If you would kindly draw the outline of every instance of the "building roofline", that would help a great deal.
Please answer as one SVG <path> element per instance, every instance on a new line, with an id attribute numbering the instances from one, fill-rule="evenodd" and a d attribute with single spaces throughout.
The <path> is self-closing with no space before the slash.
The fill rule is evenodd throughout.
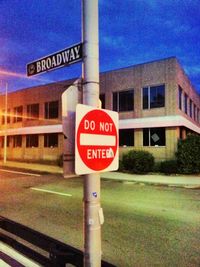
<path id="1" fill-rule="evenodd" d="M 38 89 L 44 87 L 52 86 L 56 84 L 59 85 L 57 84 L 69 85 L 73 84 L 75 80 L 76 82 L 77 78 L 71 78 L 67 80 L 56 81 L 48 83 L 37 85 L 36 85 L 29 87 L 24 88 L 15 90 L 16 91 L 7 92 L 10 94 L 16 93 L 20 92 L 20 93 L 24 91 L 35 89 L 37 88 Z"/>
<path id="2" fill-rule="evenodd" d="M 107 70 L 107 71 L 100 72 L 100 74 L 103 74 L 111 72 L 116 72 L 122 70 L 133 68 L 138 67 L 144 65 L 155 63 L 169 60 L 173 59 L 177 61 L 179 64 L 180 65 L 179 61 L 176 56 L 172 56 L 168 57 L 160 59 L 148 61 L 141 63 L 131 65 L 124 67 L 119 68 L 111 70 Z"/>
<path id="3" fill-rule="evenodd" d="M 197 95 L 200 95 L 196 87 L 194 86 L 189 78 L 189 75 L 186 73 L 179 60 L 176 56 L 171 56 L 165 58 L 153 60 L 136 64 L 131 65 L 124 67 L 114 69 L 110 70 L 103 71 L 99 73 L 101 75 L 99 76 L 109 73 L 113 73 L 134 68 L 141 67 L 139 66 L 145 65 L 162 62 L 170 60 L 174 60 L 183 72 L 189 82 L 190 85 L 193 89 Z M 76 77 L 65 80 L 58 81 L 42 84 L 20 89 L 13 91 L 9 92 L 9 94 L 20 92 L 22 92 L 26 90 L 29 90 L 43 87 L 52 86 L 56 84 L 71 85 L 79 77 Z"/>
<path id="4" fill-rule="evenodd" d="M 199 93 L 196 87 L 195 87 L 190 79 L 188 74 L 187 74 L 185 70 L 182 66 L 182 65 L 178 59 L 177 58 L 177 63 L 179 68 L 180 68 L 187 80 L 191 87 L 198 96 L 200 96 L 200 91 Z"/>
<path id="5" fill-rule="evenodd" d="M 171 56 L 166 58 L 154 60 L 141 63 L 135 64 L 128 66 L 115 69 L 104 71 L 100 72 L 100 75 L 103 74 L 111 72 L 116 72 L 122 70 L 128 69 L 140 66 L 147 64 L 151 64 L 153 63 L 160 62 L 172 59 L 174 59 L 178 61 L 176 57 L 175 56 Z M 33 86 L 20 89 L 13 91 L 12 90 L 9 94 L 20 92 L 24 92 L 22 91 L 27 90 L 37 88 L 49 86 L 56 84 L 68 83 L 69 85 L 74 83 L 73 82 L 79 77 L 76 77 L 65 80 L 57 81 L 56 81 L 39 85 L 35 85 Z M 179 64 L 180 66 L 180 63 Z"/>

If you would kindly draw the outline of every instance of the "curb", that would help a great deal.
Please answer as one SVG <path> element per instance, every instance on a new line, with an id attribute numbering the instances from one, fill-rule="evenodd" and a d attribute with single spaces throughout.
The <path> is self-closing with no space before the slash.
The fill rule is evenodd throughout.
<path id="1" fill-rule="evenodd" d="M 191 185 L 189 184 L 169 184 L 160 182 L 144 181 L 133 180 L 125 179 L 115 179 L 111 178 L 101 177 L 102 180 L 109 181 L 113 181 L 125 184 L 135 184 L 143 186 L 148 185 L 158 186 L 169 187 L 183 188 L 188 189 L 200 189 L 200 185 L 198 184 Z"/>
<path id="2" fill-rule="evenodd" d="M 48 165 L 46 169 L 47 170 L 41 170 L 40 168 L 36 169 L 38 168 L 30 168 L 26 167 L 28 168 L 24 167 L 25 168 L 21 167 L 13 166 L 2 165 L 1 163 L 0 168 L 7 170 L 22 171 L 22 172 L 29 171 L 34 172 L 32 173 L 47 174 L 62 174 L 61 172 L 57 171 L 48 171 Z"/>
<path id="3" fill-rule="evenodd" d="M 119 179 L 110 177 L 111 178 L 107 177 L 103 176 L 105 177 L 101 177 L 101 180 L 108 181 L 113 181 L 126 184 L 137 184 L 143 186 L 148 185 L 159 186 L 172 187 L 190 189 L 197 190 L 195 189 L 200 189 L 200 184 L 176 183 L 166 183 L 154 181 L 149 181 L 135 180 L 134 178 L 130 179 L 130 178 Z M 37 170 L 36 164 L 32 169 L 31 166 L 24 167 L 24 168 L 20 166 L 9 166 L 5 164 L 0 163 L 0 168 L 7 170 L 21 171 L 24 172 L 28 170 L 29 171 L 36 174 L 48 174 L 63 175 L 62 169 L 58 167 L 58 170 L 47 170 L 52 167 L 48 165 L 42 165 L 42 170 L 39 167 Z M 71 179 L 79 177 L 78 175 L 74 174 L 71 174 L 63 176 L 64 179 Z M 44 171 L 43 169 L 44 167 L 45 169 Z"/>

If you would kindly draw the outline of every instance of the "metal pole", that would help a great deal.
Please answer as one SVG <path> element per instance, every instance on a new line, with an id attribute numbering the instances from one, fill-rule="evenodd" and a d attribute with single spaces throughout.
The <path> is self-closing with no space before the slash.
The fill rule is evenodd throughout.
<path id="1" fill-rule="evenodd" d="M 83 104 L 88 105 L 95 107 L 98 107 L 99 99 L 99 56 L 98 33 L 98 0 L 82 0 L 82 27 L 83 49 L 83 68 L 82 72 L 83 78 Z M 84 175 L 84 200 L 83 198 L 84 206 L 84 267 L 101 267 L 101 220 L 100 215 L 101 211 L 100 200 L 100 175 L 99 173 Z"/>
<path id="2" fill-rule="evenodd" d="M 6 163 L 7 159 L 7 101 L 8 87 L 8 83 L 6 83 L 5 99 L 5 111 L 4 115 L 5 121 L 5 127 L 4 142 L 4 163 Z"/>

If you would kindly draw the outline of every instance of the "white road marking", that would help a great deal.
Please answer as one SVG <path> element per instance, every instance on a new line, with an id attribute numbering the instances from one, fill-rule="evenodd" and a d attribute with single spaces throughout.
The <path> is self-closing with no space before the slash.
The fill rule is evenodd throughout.
<path id="1" fill-rule="evenodd" d="M 70 194 L 58 192 L 54 191 L 48 190 L 37 188 L 31 187 L 32 190 L 41 191 L 42 192 L 56 194 L 58 195 L 71 197 L 73 195 Z"/>
<path id="2" fill-rule="evenodd" d="M 10 170 L 0 169 L 1 172 L 6 172 L 10 173 L 19 174 L 33 176 L 37 176 L 38 177 L 42 175 L 39 174 L 29 173 L 17 171 Z"/>

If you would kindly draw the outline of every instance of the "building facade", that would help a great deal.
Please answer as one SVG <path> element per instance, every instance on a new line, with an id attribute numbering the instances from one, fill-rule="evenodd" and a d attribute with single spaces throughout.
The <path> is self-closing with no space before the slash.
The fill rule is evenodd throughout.
<path id="1" fill-rule="evenodd" d="M 185 138 L 188 133 L 195 133 L 200 134 L 200 96 L 192 85 L 184 71 L 175 57 L 165 59 L 111 71 L 100 74 L 100 98 L 102 102 L 102 108 L 113 110 L 119 112 L 119 135 L 120 155 L 130 149 L 146 150 L 152 153 L 156 160 L 160 160 L 170 159 L 174 157 L 177 147 L 178 140 Z M 5 100 L 5 96 L 0 96 L 0 156 L 3 157 L 4 149 L 4 136 L 7 135 L 7 158 L 11 160 L 50 161 L 55 162 L 60 158 L 63 153 L 64 136 L 62 130 L 62 94 L 75 80 L 69 80 L 61 82 L 49 84 L 22 90 L 8 94 L 7 117 L 7 123 L 6 123 Z"/>

